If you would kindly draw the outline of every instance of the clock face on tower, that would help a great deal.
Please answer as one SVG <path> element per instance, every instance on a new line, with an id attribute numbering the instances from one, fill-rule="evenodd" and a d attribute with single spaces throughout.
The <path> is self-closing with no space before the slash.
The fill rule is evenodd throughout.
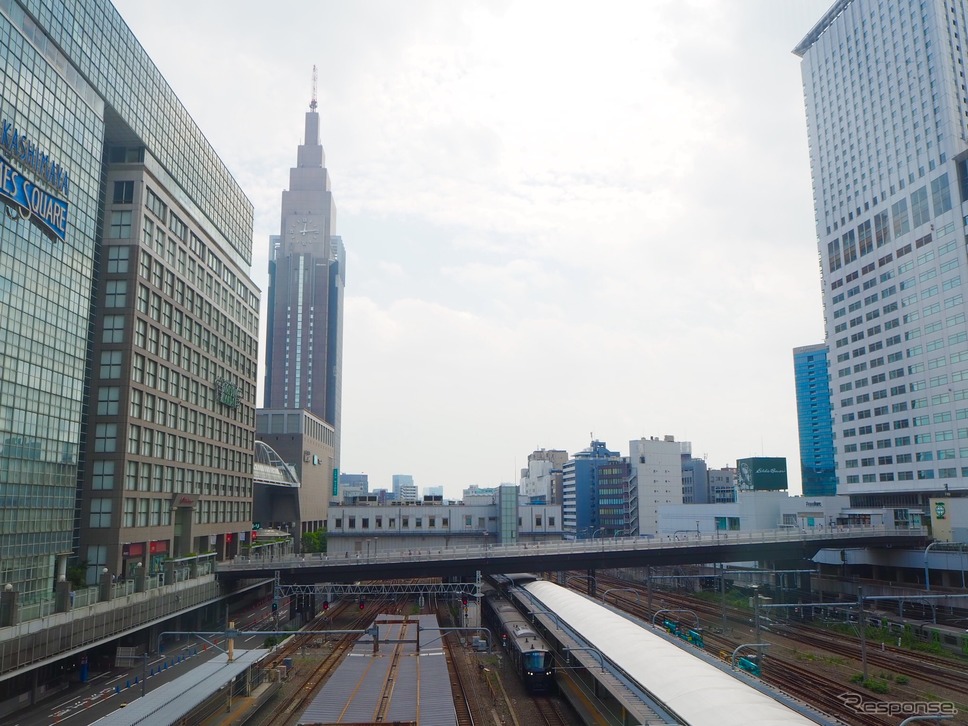
<path id="1" fill-rule="evenodd" d="M 297 217 L 290 221 L 288 232 L 288 239 L 292 242 L 299 244 L 307 244 L 318 241 L 319 237 L 319 225 L 313 219 L 306 217 Z"/>

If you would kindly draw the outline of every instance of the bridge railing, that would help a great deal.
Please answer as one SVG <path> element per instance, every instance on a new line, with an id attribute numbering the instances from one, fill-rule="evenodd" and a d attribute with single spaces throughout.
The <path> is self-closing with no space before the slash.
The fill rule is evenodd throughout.
<path id="1" fill-rule="evenodd" d="M 327 565 L 332 566 L 418 561 L 506 558 L 541 554 L 545 555 L 646 550 L 694 547 L 698 545 L 731 545 L 799 541 L 821 542 L 827 540 L 861 539 L 877 535 L 887 535 L 920 539 L 925 535 L 922 529 L 897 529 L 883 525 L 866 527 L 832 527 L 821 530 L 779 529 L 759 531 L 724 531 L 655 536 L 548 541 L 510 544 L 486 544 L 405 548 L 358 553 L 289 555 L 258 558 L 240 557 L 217 563 L 216 571 L 226 572 L 236 570 Z M 400 536 L 397 532 L 386 537 Z"/>

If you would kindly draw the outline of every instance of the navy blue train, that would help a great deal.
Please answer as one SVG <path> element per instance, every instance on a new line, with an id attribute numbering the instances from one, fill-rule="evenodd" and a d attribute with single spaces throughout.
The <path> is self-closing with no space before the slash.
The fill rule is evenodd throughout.
<path id="1" fill-rule="evenodd" d="M 554 687 L 554 661 L 553 652 L 525 618 L 502 594 L 496 591 L 489 591 L 484 600 L 484 616 L 489 626 L 498 636 L 516 672 L 529 693 L 542 694 L 551 692 Z"/>

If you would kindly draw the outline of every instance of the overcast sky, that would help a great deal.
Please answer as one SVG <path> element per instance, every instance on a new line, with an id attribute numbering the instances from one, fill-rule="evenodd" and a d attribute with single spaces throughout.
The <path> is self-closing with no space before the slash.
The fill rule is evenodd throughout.
<path id="1" fill-rule="evenodd" d="M 114 0 L 120 12 L 255 206 L 253 275 L 262 289 L 264 320 L 269 235 L 279 233 L 281 196 L 302 137 L 316 64 L 322 138 L 347 254 L 343 354 L 342 471 L 369 474 L 370 488 L 389 487 L 392 473 L 412 474 L 418 487 L 440 485 L 455 498 L 465 486 L 513 482 L 535 448 L 584 449 L 592 437 L 627 455 L 631 438 L 668 435 L 693 443 L 693 453 L 718 468 L 750 455 L 787 456 L 793 490 L 800 485 L 792 348 L 823 341 L 822 307 L 799 60 L 790 51 L 829 7 L 829 0 L 467 1 L 384 1 Z"/>

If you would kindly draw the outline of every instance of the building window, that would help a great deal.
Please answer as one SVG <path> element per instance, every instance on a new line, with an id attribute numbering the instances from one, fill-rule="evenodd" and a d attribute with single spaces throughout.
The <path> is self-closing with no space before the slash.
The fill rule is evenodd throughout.
<path id="1" fill-rule="evenodd" d="M 112 246 L 108 248 L 107 273 L 122 274 L 128 272 L 128 265 L 130 248 L 126 246 Z"/>
<path id="2" fill-rule="evenodd" d="M 112 239 L 126 239 L 130 238 L 131 232 L 132 211 L 128 210 L 116 210 L 111 212 L 109 231 L 109 237 Z"/>
<path id="3" fill-rule="evenodd" d="M 125 319 L 123 315 L 107 315 L 103 317 L 102 338 L 102 343 L 124 343 L 124 325 Z"/>
<path id="4" fill-rule="evenodd" d="M 126 303 L 126 296 L 127 282 L 124 280 L 108 280 L 105 286 L 105 307 L 112 308 L 124 307 Z"/>
<path id="5" fill-rule="evenodd" d="M 113 204 L 133 204 L 134 181 L 114 181 Z"/>
<path id="6" fill-rule="evenodd" d="M 91 509 L 89 523 L 90 528 L 106 528 L 111 527 L 112 500 L 108 498 L 95 498 L 91 500 Z"/>
<path id="7" fill-rule="evenodd" d="M 102 380 L 116 379 L 120 378 L 122 359 L 123 354 L 122 351 L 102 351 L 100 359 L 99 376 Z"/>
<path id="8" fill-rule="evenodd" d="M 117 415 L 119 408 L 120 388 L 115 386 L 106 386 L 99 388 L 98 392 L 97 415 L 102 416 L 110 416 Z"/>
<path id="9" fill-rule="evenodd" d="M 92 486 L 92 490 L 113 490 L 115 461 L 93 461 Z"/>

